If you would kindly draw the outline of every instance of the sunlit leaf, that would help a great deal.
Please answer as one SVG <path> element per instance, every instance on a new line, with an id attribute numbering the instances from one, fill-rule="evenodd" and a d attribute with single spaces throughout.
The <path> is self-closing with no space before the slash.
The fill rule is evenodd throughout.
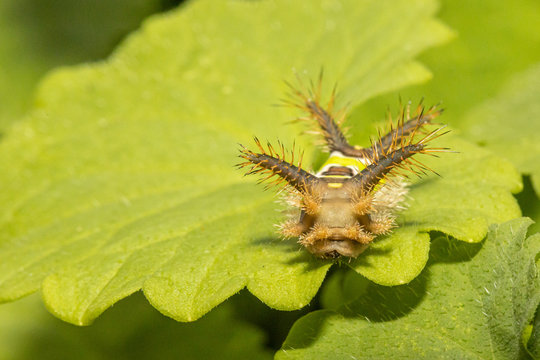
<path id="1" fill-rule="evenodd" d="M 475 245 L 460 243 L 441 237 L 433 242 L 429 264 L 421 275 L 407 286 L 387 287 L 370 284 L 362 296 L 353 302 L 346 302 L 337 311 L 327 310 L 313 312 L 296 322 L 276 359 L 341 358 L 371 359 L 378 358 L 421 359 L 449 358 L 462 359 L 526 359 L 526 352 L 521 340 L 522 333 L 533 318 L 540 299 L 540 280 L 534 259 L 540 249 L 540 236 L 536 235 L 524 240 L 530 219 L 520 218 L 491 228 L 489 235 L 485 242 Z"/>
<path id="2" fill-rule="evenodd" d="M 396 285 L 409 282 L 421 272 L 427 262 L 430 243 L 429 231 L 441 231 L 463 241 L 474 243 L 480 241 L 486 236 L 489 224 L 507 221 L 520 215 L 520 209 L 509 191 L 516 192 L 522 188 L 519 175 L 509 162 L 499 159 L 491 153 L 451 135 L 445 135 L 447 139 L 441 138 L 440 143 L 459 153 L 455 154 L 442 154 L 440 158 L 420 160 L 441 174 L 441 178 L 433 174 L 413 181 L 408 201 L 409 209 L 403 212 L 398 220 L 399 228 L 386 238 L 376 242 L 360 257 L 350 265 L 358 272 L 379 284 Z"/>
<path id="3" fill-rule="evenodd" d="M 130 38 L 107 63 L 57 71 L 42 84 L 33 114 L 13 127 L 0 145 L 1 191 L 0 296 L 5 302 L 41 289 L 47 307 L 58 317 L 77 324 L 87 324 L 118 300 L 140 289 L 158 310 L 181 321 L 195 320 L 244 287 L 270 306 L 279 309 L 297 309 L 307 304 L 316 293 L 331 262 L 322 261 L 299 249 L 297 243 L 278 241 L 273 226 L 281 217 L 273 194 L 263 192 L 233 169 L 237 154 L 236 143 L 249 141 L 253 134 L 290 143 L 297 134 L 296 128 L 282 124 L 292 116 L 291 110 L 271 107 L 284 92 L 283 78 L 294 77 L 294 68 L 301 78 L 310 79 L 324 67 L 326 79 L 339 80 L 343 103 L 351 100 L 353 105 L 381 92 L 426 79 L 430 73 L 411 59 L 421 50 L 449 38 L 450 32 L 432 17 L 436 7 L 432 1 L 323 1 L 312 3 L 219 1 L 201 0 L 188 3 L 177 11 L 147 22 L 142 31 Z M 429 221 L 420 209 L 410 208 L 416 231 L 439 229 L 464 240 L 479 241 L 487 224 L 516 211 L 505 199 L 499 217 L 492 217 L 491 210 L 473 211 L 466 218 L 450 224 L 442 213 Z M 418 261 L 391 279 L 386 271 L 380 283 L 399 283 L 412 279 L 425 262 L 427 256 L 426 235 L 421 235 Z M 519 184 L 511 171 L 492 186 L 506 198 Z M 498 176 L 502 162 L 493 161 L 493 174 L 482 167 L 478 176 Z M 451 169 L 469 159 L 468 155 L 442 161 Z M 413 249 L 401 246 L 409 258 Z"/>

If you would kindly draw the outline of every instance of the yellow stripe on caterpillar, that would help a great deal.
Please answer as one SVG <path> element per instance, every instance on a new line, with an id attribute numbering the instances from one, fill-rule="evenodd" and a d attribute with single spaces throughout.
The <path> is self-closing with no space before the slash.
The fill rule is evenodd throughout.
<path id="1" fill-rule="evenodd" d="M 354 167 L 355 174 L 367 167 L 359 158 L 347 157 L 337 152 L 333 152 L 330 156 L 321 167 L 320 173 L 326 168 L 331 166 L 335 166 Z"/>

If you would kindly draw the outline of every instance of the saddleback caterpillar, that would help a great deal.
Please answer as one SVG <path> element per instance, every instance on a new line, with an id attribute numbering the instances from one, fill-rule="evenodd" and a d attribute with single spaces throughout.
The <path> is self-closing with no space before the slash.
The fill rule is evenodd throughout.
<path id="1" fill-rule="evenodd" d="M 295 162 L 295 150 L 287 152 L 280 142 L 276 148 L 269 143 L 265 147 L 255 138 L 257 150 L 253 151 L 241 146 L 240 155 L 245 161 L 237 166 L 250 168 L 246 174 L 265 174 L 261 182 L 274 177 L 273 184 L 283 184 L 287 194 L 287 202 L 300 210 L 294 216 L 279 226 L 280 233 L 286 238 L 298 238 L 300 243 L 315 255 L 322 258 L 355 257 L 362 253 L 377 236 L 387 234 L 396 226 L 396 213 L 404 208 L 403 202 L 408 190 L 406 180 L 408 172 L 420 175 L 432 170 L 418 160 L 417 156 L 421 154 L 433 155 L 437 152 L 449 152 L 447 148 L 429 147 L 428 143 L 447 132 L 441 132 L 444 126 L 429 131 L 425 128 L 443 111 L 434 106 L 427 109 L 420 104 L 411 114 L 410 104 L 401 109 L 396 126 L 389 115 L 390 132 L 383 136 L 379 135 L 369 148 L 350 145 L 340 126 L 345 117 L 345 111 L 334 111 L 335 89 L 325 107 L 321 104 L 321 80 L 305 94 L 291 86 L 292 92 L 285 104 L 301 109 L 304 115 L 297 119 L 307 121 L 315 125 L 324 142 L 325 148 L 331 155 L 316 174 L 302 169 L 302 156 Z"/>

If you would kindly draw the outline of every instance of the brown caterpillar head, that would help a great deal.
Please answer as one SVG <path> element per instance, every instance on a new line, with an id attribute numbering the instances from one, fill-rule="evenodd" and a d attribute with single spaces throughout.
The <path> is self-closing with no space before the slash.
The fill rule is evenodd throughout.
<path id="1" fill-rule="evenodd" d="M 302 207 L 300 219 L 288 221 L 281 226 L 281 233 L 286 237 L 299 237 L 299 242 L 315 255 L 324 258 L 335 258 L 341 256 L 356 257 L 366 249 L 368 245 L 377 235 L 388 233 L 394 225 L 394 217 L 391 211 L 387 211 L 385 206 L 389 201 L 396 202 L 393 192 L 402 199 L 404 184 L 399 187 L 384 186 L 374 194 L 359 194 L 357 188 L 354 183 L 345 181 L 339 182 L 335 180 L 329 181 L 321 179 L 317 190 L 318 196 L 317 200 L 309 199 L 312 195 L 306 193 L 303 197 L 303 202 L 316 203 L 318 205 L 308 208 Z M 380 192 L 384 197 L 378 196 Z"/>
<path id="2" fill-rule="evenodd" d="M 329 102 L 328 109 L 321 108 L 316 91 L 313 98 L 295 92 L 300 102 L 290 104 L 304 110 L 308 115 L 308 119 L 314 119 L 319 126 L 328 146 L 332 153 L 326 165 L 316 174 L 303 170 L 301 156 L 297 166 L 294 161 L 294 144 L 289 156 L 280 142 L 278 149 L 269 144 L 265 147 L 255 138 L 259 151 L 255 152 L 241 146 L 240 157 L 245 160 L 238 166 L 250 168 L 246 174 L 262 174 L 266 176 L 262 181 L 274 178 L 273 184 L 285 183 L 283 188 L 294 198 L 288 203 L 300 208 L 300 217 L 288 220 L 280 226 L 281 234 L 287 238 L 297 237 L 302 245 L 313 254 L 321 258 L 356 257 L 366 249 L 376 236 L 389 233 L 395 225 L 395 213 L 404 208 L 401 204 L 407 191 L 406 186 L 400 179 L 410 173 L 420 176 L 428 171 L 434 171 L 416 159 L 416 155 L 450 151 L 446 148 L 435 148 L 427 146 L 429 142 L 445 134 L 440 132 L 444 126 L 427 133 L 423 127 L 441 113 L 434 106 L 426 111 L 421 105 L 411 118 L 408 107 L 401 114 L 396 128 L 390 120 L 390 132 L 373 143 L 371 147 L 363 149 L 349 144 L 331 113 L 333 102 Z M 419 140 L 415 135 L 423 135 Z"/>

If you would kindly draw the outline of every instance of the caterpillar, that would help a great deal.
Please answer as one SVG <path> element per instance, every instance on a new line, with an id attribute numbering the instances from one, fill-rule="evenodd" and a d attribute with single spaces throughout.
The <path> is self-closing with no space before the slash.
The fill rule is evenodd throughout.
<path id="1" fill-rule="evenodd" d="M 304 114 L 295 120 L 309 122 L 317 126 L 314 132 L 321 136 L 323 148 L 331 155 L 317 172 L 313 173 L 302 168 L 302 154 L 296 155 L 294 143 L 291 151 L 287 151 L 280 141 L 276 147 L 269 143 L 264 146 L 257 137 L 253 139 L 258 150 L 253 151 L 240 144 L 240 156 L 244 161 L 238 164 L 239 168 L 249 168 L 244 175 L 262 174 L 261 182 L 273 179 L 270 185 L 283 185 L 282 189 L 286 191 L 288 203 L 300 211 L 277 227 L 284 238 L 298 238 L 298 242 L 314 255 L 321 258 L 356 257 L 362 253 L 377 236 L 388 234 L 396 227 L 396 214 L 404 208 L 403 202 L 408 191 L 406 179 L 410 173 L 420 176 L 430 172 L 437 173 L 417 159 L 417 155 L 424 154 L 436 156 L 436 152 L 449 152 L 449 148 L 431 147 L 427 143 L 449 132 L 441 132 L 446 126 L 440 126 L 428 132 L 427 126 L 443 112 L 436 106 L 426 108 L 420 103 L 412 113 L 410 103 L 401 109 L 396 126 L 389 114 L 390 131 L 386 135 L 378 137 L 368 148 L 350 145 L 341 126 L 346 116 L 345 110 L 334 111 L 336 92 L 335 87 L 325 107 L 321 101 L 322 76 L 316 86 L 312 85 L 308 92 L 303 92 L 288 84 L 291 90 L 286 105 L 300 109 Z"/>

